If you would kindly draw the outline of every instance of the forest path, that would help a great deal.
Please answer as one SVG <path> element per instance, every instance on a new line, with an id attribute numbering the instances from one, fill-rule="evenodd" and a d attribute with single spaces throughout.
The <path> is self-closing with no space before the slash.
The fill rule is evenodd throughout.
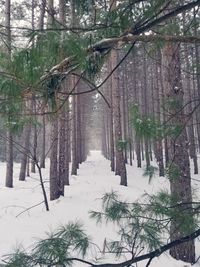
<path id="1" fill-rule="evenodd" d="M 104 158 L 100 151 L 91 151 L 86 161 L 80 165 L 80 169 L 78 171 L 78 176 L 71 176 L 71 183 L 74 187 L 80 183 L 82 184 L 83 190 L 87 191 L 91 189 L 92 192 L 97 191 L 106 191 L 113 190 L 113 187 L 122 192 L 125 190 L 128 195 L 128 191 L 136 193 L 136 191 L 139 195 L 145 191 L 154 191 L 155 187 L 162 188 L 164 184 L 169 185 L 165 178 L 160 178 L 152 179 L 151 185 L 149 182 L 149 178 L 143 176 L 144 170 L 144 165 L 143 168 L 136 168 L 136 162 L 133 163 L 134 166 L 126 165 L 127 171 L 128 183 L 128 187 L 120 186 L 120 177 L 115 175 L 115 173 L 111 171 L 110 165 L 110 161 Z"/>
<path id="2" fill-rule="evenodd" d="M 128 187 L 120 186 L 120 177 L 110 170 L 110 161 L 105 159 L 102 155 L 100 151 L 91 151 L 86 161 L 80 165 L 77 176 L 70 176 L 70 186 L 65 186 L 65 196 L 53 201 L 49 202 L 50 207 L 50 211 L 46 212 L 44 204 L 39 205 L 16 217 L 20 213 L 30 207 L 40 203 L 43 199 L 38 174 L 33 174 L 23 182 L 18 181 L 20 167 L 19 163 L 14 165 L 14 173 L 15 179 L 14 184 L 14 188 L 10 189 L 4 187 L 4 181 L 6 167 L 5 163 L 0 162 L 0 175 L 1 173 L 0 185 L 0 259 L 4 255 L 10 253 L 22 244 L 25 248 L 29 248 L 39 238 L 46 238 L 45 232 L 50 232 L 55 230 L 59 226 L 72 221 L 78 221 L 82 222 L 87 233 L 101 249 L 105 240 L 111 240 L 115 239 L 116 235 L 115 227 L 111 224 L 101 225 L 96 225 L 95 221 L 89 217 L 89 211 L 93 210 L 100 211 L 102 202 L 101 199 L 106 192 L 116 191 L 123 199 L 130 201 L 136 200 L 146 192 L 151 193 L 161 189 L 169 188 L 169 184 L 167 179 L 163 177 L 154 177 L 149 185 L 149 178 L 142 175 L 145 170 L 136 168 L 136 162 L 131 166 L 127 165 Z M 165 256 L 154 260 L 153 266 L 158 267 L 162 266 L 183 267 L 184 265 Z M 46 168 L 42 170 L 48 197 L 49 195 L 49 161 L 47 161 Z M 74 267 L 86 267 L 79 263 Z M 144 267 L 145 263 L 140 263 L 138 267 Z M 199 184 L 194 187 L 199 187 Z"/>

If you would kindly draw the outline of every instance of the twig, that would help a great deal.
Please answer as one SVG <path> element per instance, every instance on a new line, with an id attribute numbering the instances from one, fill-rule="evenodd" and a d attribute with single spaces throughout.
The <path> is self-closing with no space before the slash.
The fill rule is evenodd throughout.
<path id="1" fill-rule="evenodd" d="M 31 209 L 40 205 L 45 202 L 43 201 L 39 203 L 28 208 L 21 212 L 17 215 L 16 214 L 16 218 L 20 216 L 22 214 L 30 210 Z"/>

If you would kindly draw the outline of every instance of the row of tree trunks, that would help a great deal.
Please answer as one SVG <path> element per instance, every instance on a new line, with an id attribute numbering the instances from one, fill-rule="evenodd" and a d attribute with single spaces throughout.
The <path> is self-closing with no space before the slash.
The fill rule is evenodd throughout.
<path id="1" fill-rule="evenodd" d="M 152 159 L 151 150 L 152 143 L 151 140 L 141 140 L 140 136 L 133 136 L 127 129 L 130 122 L 131 113 L 127 111 L 125 107 L 137 104 L 145 117 L 151 115 L 150 110 L 154 115 L 154 119 L 159 125 L 163 125 L 170 133 L 166 136 L 161 134 L 158 130 L 154 144 L 154 152 L 159 168 L 159 175 L 164 177 L 166 169 L 169 176 L 171 196 L 173 200 L 173 205 L 177 203 L 192 203 L 191 183 L 189 154 L 194 163 L 194 173 L 198 172 L 196 147 L 197 147 L 196 139 L 198 130 L 194 118 L 190 117 L 193 112 L 195 107 L 192 103 L 197 92 L 196 85 L 196 77 L 192 76 L 189 59 L 193 56 L 186 53 L 191 50 L 185 45 L 184 52 L 181 52 L 178 45 L 167 43 L 162 49 L 162 56 L 160 51 L 153 54 L 153 58 L 144 58 L 142 63 L 140 52 L 127 60 L 133 62 L 132 71 L 125 70 L 125 78 L 118 73 L 112 74 L 110 89 L 114 90 L 110 103 L 112 108 L 110 112 L 105 109 L 104 115 L 103 134 L 104 142 L 103 149 L 108 158 L 112 159 L 107 150 L 111 151 L 110 144 L 111 138 L 107 139 L 107 132 L 112 133 L 111 122 L 108 128 L 105 122 L 113 115 L 114 136 L 114 143 L 123 136 L 124 142 L 130 137 L 135 146 L 138 167 L 141 167 L 141 163 L 145 155 L 146 166 L 150 166 L 150 159 Z M 172 219 L 170 237 L 172 241 L 180 238 L 186 234 L 185 230 L 179 228 L 185 219 L 185 225 L 190 219 L 190 230 L 188 227 L 188 233 L 192 232 L 193 228 L 192 204 L 187 204 L 186 211 L 181 208 L 177 211 L 177 216 Z M 183 245 L 178 246 L 169 251 L 174 258 L 193 263 L 195 259 L 194 241 L 191 241 Z M 116 66 L 118 54 L 115 51 L 111 53 L 111 69 L 108 68 L 108 73 Z M 117 149 L 115 145 L 116 166 L 118 166 Z M 129 79 L 132 80 L 126 91 L 124 83 L 128 83 Z M 180 61 L 180 51 L 184 56 L 185 61 Z M 181 65 L 185 67 L 186 73 L 181 73 Z M 129 161 L 131 162 L 133 154 L 130 151 Z M 127 68 L 122 63 L 121 72 Z M 121 157 L 120 162 L 124 162 L 124 158 Z M 120 107 L 119 98 L 121 102 L 121 110 Z M 123 80 L 119 82 L 119 77 Z M 187 123 L 187 133 L 185 126 Z M 128 102 L 125 101 L 128 97 Z M 187 108 L 182 108 L 186 105 Z M 187 111 L 187 116 L 184 112 Z M 118 124 L 121 120 L 121 125 Z M 121 93 L 121 100 L 119 96 Z M 118 135 L 115 135 L 117 131 Z M 120 90 L 120 92 L 116 88 Z"/>

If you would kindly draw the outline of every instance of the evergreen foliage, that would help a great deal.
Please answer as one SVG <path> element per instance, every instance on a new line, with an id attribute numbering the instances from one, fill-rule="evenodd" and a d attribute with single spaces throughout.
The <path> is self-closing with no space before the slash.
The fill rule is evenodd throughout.
<path id="1" fill-rule="evenodd" d="M 149 178 L 149 183 L 151 183 L 153 177 L 155 177 L 158 170 L 158 168 L 154 166 L 150 165 L 148 167 L 147 165 L 144 171 L 143 176 L 148 176 Z"/>
<path id="2" fill-rule="evenodd" d="M 123 254 L 140 255 L 144 248 L 147 253 L 160 248 L 163 244 L 167 242 L 168 236 L 170 232 L 170 221 L 178 217 L 180 224 L 180 228 L 186 235 L 192 233 L 198 226 L 198 215 L 199 203 L 194 203 L 192 212 L 188 212 L 187 203 L 179 202 L 166 191 L 163 190 L 153 195 L 144 194 L 142 199 L 132 203 L 121 199 L 116 192 L 106 193 L 102 198 L 102 211 L 90 211 L 90 217 L 96 220 L 97 223 L 114 223 L 117 231 L 117 240 L 110 241 L 106 245 L 106 252 L 113 254 L 119 259 Z M 73 266 L 73 259 L 78 258 L 80 259 L 85 257 L 91 248 L 91 243 L 90 239 L 86 234 L 81 223 L 77 222 L 73 223 L 71 222 L 66 225 L 61 226 L 52 233 L 47 233 L 47 238 L 39 240 L 34 244 L 28 253 L 22 248 L 18 248 L 14 253 L 9 255 L 4 258 L 5 266 L 12 267 L 28 267 L 40 265 L 41 266 Z M 180 207 L 182 212 L 180 214 Z"/>
<path id="3" fill-rule="evenodd" d="M 57 107 L 57 93 L 63 80 L 67 78 L 74 69 L 94 81 L 101 69 L 111 48 L 102 48 L 101 52 L 88 53 L 88 48 L 98 41 L 110 37 L 116 37 L 120 36 L 134 25 L 133 34 L 142 33 L 141 29 L 145 27 L 158 18 L 163 11 L 163 6 L 167 1 L 158 0 L 146 1 L 137 4 L 136 1 L 121 1 L 113 11 L 106 2 L 102 10 L 102 1 L 82 0 L 75 0 L 75 11 L 77 18 L 84 26 L 84 33 L 79 30 L 74 30 L 77 34 L 66 31 L 59 33 L 60 26 L 56 21 L 53 26 L 55 30 L 30 34 L 29 32 L 30 43 L 22 49 L 13 50 L 11 60 L 8 61 L 3 52 L 0 61 L 1 68 L 0 87 L 0 94 L 3 98 L 0 107 L 0 112 L 3 117 L 3 124 L 13 132 L 18 133 L 22 131 L 24 125 L 29 123 L 36 124 L 36 120 L 22 117 L 27 95 L 48 103 L 51 112 Z M 132 256 L 139 253 L 144 246 L 148 252 L 160 247 L 166 240 L 163 235 L 163 231 L 168 237 L 170 231 L 169 226 L 173 219 L 180 223 L 179 228 L 184 234 L 190 234 L 198 224 L 197 215 L 199 208 L 198 204 L 193 205 L 189 212 L 187 204 L 162 190 L 153 196 L 144 195 L 143 202 L 128 203 L 127 201 L 121 201 L 118 195 L 114 192 L 103 196 L 102 212 L 93 211 L 89 214 L 99 223 L 108 222 L 116 224 L 118 231 L 118 239 L 108 243 L 108 252 L 113 253 L 118 257 L 127 252 Z M 80 223 L 69 223 L 68 225 L 62 226 L 53 233 L 48 234 L 46 239 L 38 241 L 28 254 L 23 248 L 18 250 L 6 259 L 6 266 L 15 267 L 46 266 L 69 266 L 74 264 L 70 259 L 74 254 L 83 257 L 87 254 L 90 244 L 90 239 L 85 233 Z M 146 140 L 157 140 L 169 136 L 175 139 L 183 131 L 180 124 L 162 124 L 153 116 L 145 116 L 140 113 L 138 105 L 134 105 L 131 109 L 131 121 L 137 136 Z M 69 56 L 73 58 L 69 65 L 67 70 L 60 70 L 41 81 L 42 74 L 49 73 L 52 67 L 60 62 L 63 58 Z M 160 34 L 171 32 L 180 33 L 179 18 L 172 25 L 163 24 L 162 30 L 156 29 Z M 169 98 L 165 104 L 168 109 L 177 111 L 183 103 L 175 98 Z M 167 176 L 171 181 L 177 179 L 180 173 L 176 166 L 172 164 L 166 170 Z M 150 165 L 145 169 L 144 176 L 149 176 L 150 183 L 158 168 Z M 117 146 L 121 151 L 127 148 L 127 140 L 117 140 Z M 191 21 L 187 19 L 185 24 L 190 25 Z M 158 46 L 162 47 L 164 43 L 160 42 Z M 61 53 L 61 38 L 62 40 L 62 56 Z M 67 0 L 66 5 L 71 1 Z M 199 22 L 194 20 L 194 24 Z"/>
<path id="4" fill-rule="evenodd" d="M 156 138 L 158 130 L 158 125 L 159 125 L 153 117 L 142 115 L 141 114 L 139 111 L 138 105 L 136 104 L 131 107 L 131 122 L 133 126 L 137 136 L 144 137 L 142 138 L 149 139 Z"/>
<path id="5" fill-rule="evenodd" d="M 17 249 L 17 251 L 9 255 L 5 258 L 6 266 L 11 267 L 20 267 L 43 266 L 71 266 L 72 264 L 70 257 L 81 255 L 83 257 L 85 256 L 90 244 L 90 240 L 88 236 L 84 232 L 82 224 L 79 222 L 74 223 L 69 223 L 66 225 L 61 226 L 53 233 L 47 233 L 47 238 L 38 241 L 33 247 L 30 254 L 26 253 L 23 248 Z"/>

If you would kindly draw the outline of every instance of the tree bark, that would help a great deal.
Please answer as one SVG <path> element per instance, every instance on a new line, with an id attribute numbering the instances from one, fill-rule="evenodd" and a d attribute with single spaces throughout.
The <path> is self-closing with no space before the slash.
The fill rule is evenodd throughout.
<path id="1" fill-rule="evenodd" d="M 53 122 L 51 124 L 51 143 L 50 162 L 50 200 L 54 200 L 60 197 L 60 190 L 58 180 L 58 157 L 57 159 L 58 151 L 58 121 L 56 117 Z"/>
<path id="2" fill-rule="evenodd" d="M 59 150 L 58 171 L 58 181 L 60 192 L 60 194 L 64 196 L 64 188 L 66 172 L 66 151 L 65 147 L 66 143 L 65 141 L 66 127 L 66 117 L 65 110 L 62 110 L 60 115 L 59 113 Z"/>
<path id="3" fill-rule="evenodd" d="M 156 119 L 158 120 L 159 124 L 161 124 L 161 109 L 162 97 L 161 82 L 159 74 L 161 71 L 159 63 L 157 62 L 155 65 L 154 72 L 155 70 L 155 98 L 153 102 L 158 104 L 155 104 Z M 159 176 L 164 176 L 165 174 L 164 162 L 163 153 L 163 144 L 162 140 L 160 136 L 157 136 L 156 145 L 156 158 L 158 163 L 159 169 Z M 160 54 L 156 56 L 160 58 Z"/>
<path id="4" fill-rule="evenodd" d="M 120 104 L 120 94 L 118 76 L 117 70 L 112 76 L 112 81 L 113 101 L 113 108 L 114 126 L 115 146 L 115 161 L 116 159 L 115 166 L 115 174 L 120 176 L 121 177 L 120 184 L 121 185 L 127 186 L 127 178 L 125 162 L 124 161 L 123 150 L 120 146 L 120 143 L 122 140 L 121 117 Z M 112 69 L 116 66 L 117 62 L 117 52 L 113 50 L 112 52 L 111 50 L 111 59 Z"/>
<path id="5" fill-rule="evenodd" d="M 42 120 L 42 143 L 40 162 L 40 166 L 41 168 L 45 168 L 45 164 L 46 152 L 46 124 L 45 115 L 43 115 Z"/>
<path id="6" fill-rule="evenodd" d="M 164 46 L 162 52 L 163 79 L 165 91 L 165 100 L 167 111 L 168 109 L 169 126 L 172 130 L 177 128 L 179 130 L 168 137 L 169 151 L 169 174 L 171 194 L 173 201 L 173 205 L 181 202 L 190 203 L 192 202 L 190 166 L 188 151 L 188 143 L 185 126 L 185 116 L 183 110 L 183 93 L 181 81 L 179 46 L 169 43 Z M 193 222 L 191 208 L 192 208 L 191 204 L 187 204 L 187 209 L 182 210 L 181 207 L 177 212 L 176 217 L 174 217 L 171 223 L 170 236 L 171 241 L 182 238 L 186 234 L 183 230 L 184 223 L 188 225 L 188 220 L 190 220 L 187 235 L 194 231 L 192 226 Z M 195 263 L 195 250 L 194 241 L 192 240 L 188 242 L 175 247 L 171 248 L 170 252 L 171 256 L 178 260 L 182 260 L 186 262 Z"/>
<path id="7" fill-rule="evenodd" d="M 188 57 L 189 59 L 188 48 L 188 47 L 185 43 L 184 45 L 184 53 L 186 72 L 184 76 L 185 76 L 184 82 L 185 88 L 186 102 L 187 106 L 187 110 L 188 114 L 190 117 L 188 120 L 187 127 L 188 131 L 189 143 L 189 152 L 190 156 L 193 161 L 194 167 L 194 174 L 198 174 L 198 164 L 197 157 L 195 140 L 194 127 L 194 121 L 193 116 L 191 116 L 193 110 L 192 101 L 193 100 L 192 95 L 191 77 L 189 74 L 190 69 L 189 66 L 190 65 L 189 62 Z"/>
<path id="8" fill-rule="evenodd" d="M 26 125 L 24 130 L 23 139 L 24 139 L 23 146 L 23 151 L 21 159 L 21 164 L 19 178 L 20 181 L 25 181 L 27 166 L 27 160 L 29 155 L 30 149 L 30 137 L 31 129 L 31 125 L 29 124 L 30 125 Z"/>
<path id="9" fill-rule="evenodd" d="M 6 187 L 8 187 L 12 188 L 13 186 L 13 138 L 12 134 L 10 130 L 8 130 L 7 133 L 7 139 L 6 156 Z"/>
<path id="10" fill-rule="evenodd" d="M 41 0 L 40 9 L 40 14 L 38 24 L 38 28 L 41 30 L 45 29 L 44 28 L 44 20 L 45 12 L 46 4 L 46 0 Z"/>
<path id="11" fill-rule="evenodd" d="M 113 94 L 112 89 L 113 91 L 112 86 L 112 79 L 110 79 L 109 82 L 110 101 L 110 106 L 111 106 L 109 114 L 110 124 L 110 155 L 111 165 L 110 163 L 111 171 L 113 171 L 114 173 L 115 169 L 115 156 L 114 139 L 114 133 L 113 126 L 114 128 L 113 121 Z M 111 64 L 110 59 L 108 63 L 108 67 L 109 73 L 111 70 Z"/>
<path id="12" fill-rule="evenodd" d="M 77 167 L 78 163 L 77 160 L 77 122 L 76 118 L 77 116 L 76 111 L 77 113 L 77 101 L 76 96 L 73 96 L 72 101 L 72 165 L 71 174 L 73 175 L 77 175 Z M 75 85 L 74 76 L 73 78 L 72 76 L 72 89 Z"/>
<path id="13" fill-rule="evenodd" d="M 13 135 L 10 128 L 7 131 L 6 151 L 6 187 L 13 187 Z M 10 25 L 11 15 L 11 2 L 10 0 L 6 0 L 5 5 L 5 19 L 6 37 L 6 47 L 9 60 L 10 62 L 11 58 L 11 29 Z M 11 120 L 10 115 L 8 118 L 8 122 Z"/>

